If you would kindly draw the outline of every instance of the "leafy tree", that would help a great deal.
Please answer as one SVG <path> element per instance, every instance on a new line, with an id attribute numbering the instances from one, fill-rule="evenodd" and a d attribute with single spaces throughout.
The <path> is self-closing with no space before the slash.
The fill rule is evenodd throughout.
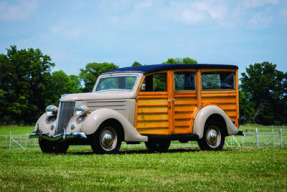
<path id="1" fill-rule="evenodd" d="M 246 120 L 245 122 L 253 123 L 254 122 L 253 118 L 255 114 L 255 109 L 254 111 L 255 105 L 255 104 L 247 99 L 246 95 L 243 91 L 239 91 L 239 102 L 240 108 L 239 106 L 240 112 L 240 116 L 245 118 Z"/>
<path id="2" fill-rule="evenodd" d="M 61 70 L 62 71 L 56 71 L 52 73 L 51 80 L 51 84 L 53 85 L 54 89 L 54 94 L 53 94 L 56 98 L 60 98 L 61 95 L 69 92 L 69 87 L 68 89 L 67 84 L 69 81 L 69 76 Z"/>
<path id="3" fill-rule="evenodd" d="M 69 77 L 69 81 L 67 86 L 69 87 L 69 92 L 67 93 L 81 93 L 83 88 L 82 87 L 80 79 L 80 77 L 76 75 L 70 75 Z"/>
<path id="4" fill-rule="evenodd" d="M 246 73 L 242 73 L 241 84 L 241 89 L 246 95 L 247 100 L 253 103 L 255 108 L 255 113 L 253 118 L 256 123 L 265 124 L 283 123 L 281 117 L 283 112 L 287 110 L 286 102 L 287 88 L 287 74 L 277 70 L 276 65 L 268 62 L 264 62 L 262 63 L 256 63 L 246 68 Z"/>
<path id="5" fill-rule="evenodd" d="M 136 61 L 132 64 L 133 68 L 135 66 L 141 66 L 143 65 Z"/>
<path id="6" fill-rule="evenodd" d="M 195 60 L 191 58 L 187 57 L 183 58 L 170 58 L 166 61 L 161 63 L 164 64 L 195 64 L 199 63 Z"/>
<path id="7" fill-rule="evenodd" d="M 1 109 L 0 112 L 1 118 L 7 121 L 12 118 L 17 123 L 30 123 L 36 120 L 51 100 L 47 95 L 49 95 L 50 81 L 49 82 L 51 76 L 50 71 L 55 64 L 51 62 L 51 58 L 49 56 L 45 55 L 38 49 L 27 49 L 17 50 L 17 46 L 12 46 L 7 50 L 7 54 L 0 54 L 0 97 L 2 98 L 0 104 Z"/>
<path id="8" fill-rule="evenodd" d="M 51 82 L 53 93 L 52 95 L 54 103 L 52 104 L 58 105 L 58 101 L 61 96 L 61 95 L 66 94 L 73 93 L 77 93 L 81 92 L 81 84 L 78 76 L 74 75 L 72 75 L 68 76 L 66 73 L 61 70 L 62 71 L 57 71 L 53 72 L 51 78 Z"/>
<path id="9" fill-rule="evenodd" d="M 84 84 L 83 92 L 91 92 L 94 86 L 99 75 L 103 73 L 114 69 L 119 69 L 117 68 L 119 67 L 112 63 L 108 63 L 107 62 L 103 63 L 90 63 L 86 65 L 85 69 L 80 69 L 80 75 L 79 75 Z"/>

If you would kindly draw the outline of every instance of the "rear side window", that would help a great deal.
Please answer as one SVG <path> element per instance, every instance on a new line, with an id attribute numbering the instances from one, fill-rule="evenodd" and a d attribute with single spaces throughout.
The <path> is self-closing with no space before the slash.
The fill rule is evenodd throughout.
<path id="1" fill-rule="evenodd" d="M 195 90 L 195 73 L 193 72 L 175 72 L 174 75 L 174 81 L 175 91 L 190 91 Z"/>
<path id="2" fill-rule="evenodd" d="M 150 75 L 145 77 L 145 79 L 143 83 L 140 91 L 143 92 L 163 92 L 167 91 L 167 74 L 165 73 L 160 73 L 158 74 Z"/>
<path id="3" fill-rule="evenodd" d="M 234 81 L 235 73 L 233 72 L 204 72 L 201 74 L 202 86 L 202 90 L 222 90 L 235 89 Z"/>

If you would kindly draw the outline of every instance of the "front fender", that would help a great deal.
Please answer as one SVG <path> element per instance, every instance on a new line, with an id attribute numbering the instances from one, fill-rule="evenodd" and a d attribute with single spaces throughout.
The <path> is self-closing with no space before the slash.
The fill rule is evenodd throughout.
<path id="1" fill-rule="evenodd" d="M 57 118 L 50 118 L 50 119 L 48 118 L 46 113 L 45 113 L 43 114 L 42 114 L 40 118 L 37 121 L 35 125 L 34 132 L 36 132 L 40 131 L 45 134 L 50 135 L 55 135 L 56 119 Z"/>
<path id="2" fill-rule="evenodd" d="M 87 116 L 83 122 L 81 130 L 87 135 L 90 135 L 96 132 L 97 130 L 103 122 L 109 119 L 113 119 L 118 121 L 122 126 L 124 131 L 124 135 L 125 141 L 137 142 L 146 141 L 148 140 L 146 136 L 143 136 L 139 134 L 131 123 L 122 115 L 118 112 L 112 109 L 104 108 L 93 111 L 93 112 Z"/>
<path id="3" fill-rule="evenodd" d="M 199 139 L 203 138 L 205 124 L 207 119 L 212 115 L 214 115 L 216 114 L 221 116 L 224 120 L 225 121 L 228 135 L 235 135 L 239 133 L 238 129 L 232 122 L 223 110 L 217 106 L 213 105 L 203 107 L 197 114 L 193 125 L 193 133 L 199 135 Z"/>

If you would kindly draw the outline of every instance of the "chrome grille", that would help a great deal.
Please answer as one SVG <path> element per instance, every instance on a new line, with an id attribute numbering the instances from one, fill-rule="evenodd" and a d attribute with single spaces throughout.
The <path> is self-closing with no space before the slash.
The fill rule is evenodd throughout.
<path id="1" fill-rule="evenodd" d="M 73 117 L 74 113 L 75 106 L 75 102 L 69 101 L 67 102 L 60 102 L 59 109 L 57 117 L 57 123 L 56 134 L 63 133 L 64 133 L 64 130 L 68 124 L 71 118 Z"/>

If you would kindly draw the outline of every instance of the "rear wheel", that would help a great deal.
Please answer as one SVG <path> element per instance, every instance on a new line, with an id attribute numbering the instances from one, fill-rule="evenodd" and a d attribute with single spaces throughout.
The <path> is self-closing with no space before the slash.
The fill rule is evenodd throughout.
<path id="1" fill-rule="evenodd" d="M 122 139 L 122 135 L 120 131 L 116 129 L 116 124 L 109 122 L 108 123 L 104 123 L 104 124 L 100 126 L 99 130 L 93 135 L 92 139 L 92 143 L 91 145 L 94 152 L 94 153 L 101 154 L 110 154 L 117 153 L 119 150 L 121 145 Z"/>
<path id="2" fill-rule="evenodd" d="M 153 141 L 145 142 L 145 144 L 149 152 L 163 152 L 167 151 L 170 145 L 171 141 L 170 140 L 168 141 Z"/>
<path id="3" fill-rule="evenodd" d="M 39 138 L 39 145 L 43 153 L 66 153 L 69 147 L 70 146 L 66 143 L 62 142 L 55 142 L 49 141 L 45 139 Z"/>
<path id="4" fill-rule="evenodd" d="M 198 141 L 199 146 L 201 150 L 209 150 L 213 151 L 222 150 L 225 140 L 225 135 L 223 130 L 223 126 L 219 123 L 213 120 L 212 121 L 208 121 L 205 126 L 205 128 L 203 138 Z"/>

